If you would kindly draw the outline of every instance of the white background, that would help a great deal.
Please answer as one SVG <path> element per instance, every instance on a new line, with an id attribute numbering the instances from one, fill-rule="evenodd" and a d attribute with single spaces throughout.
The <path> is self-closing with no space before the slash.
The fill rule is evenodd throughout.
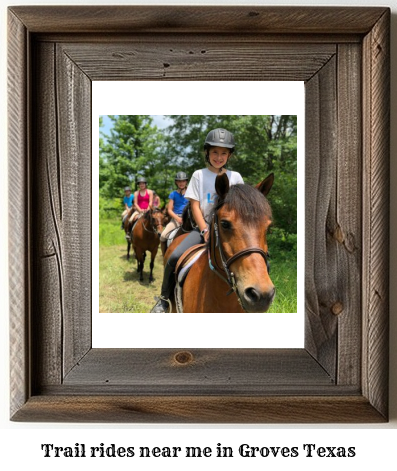
<path id="1" fill-rule="evenodd" d="M 99 115 L 132 114 L 168 115 L 237 114 L 279 114 L 298 115 L 298 251 L 298 312 L 274 314 L 200 314 L 200 323 L 194 320 L 196 316 L 185 314 L 183 323 L 178 322 L 180 315 L 176 313 L 171 314 L 99 313 L 99 248 L 98 193 L 93 191 L 93 229 L 92 233 L 93 255 L 93 315 L 92 344 L 94 348 L 174 348 L 181 345 L 182 338 L 184 348 L 301 348 L 304 344 L 304 137 L 304 82 L 253 82 L 247 87 L 245 82 L 232 81 L 198 82 L 171 81 L 159 82 L 142 81 L 132 82 L 108 82 L 98 81 L 92 83 L 93 111 L 92 141 L 93 155 L 92 174 L 93 188 L 97 188 L 99 177 Z M 201 98 L 210 95 L 218 97 L 214 103 Z M 257 183 L 267 176 L 260 175 Z M 174 98 L 188 96 L 188 100 Z M 161 263 L 157 257 L 155 263 Z M 135 262 L 129 266 L 135 268 Z M 176 324 L 179 329 L 172 329 Z"/>
<path id="2" fill-rule="evenodd" d="M 3 469 L 34 469 L 49 470 L 92 469 L 143 470 L 152 468 L 194 470 L 210 465 L 210 469 L 279 469 L 293 466 L 296 470 L 339 469 L 392 469 L 396 466 L 395 447 L 397 440 L 397 324 L 396 314 L 397 300 L 396 280 L 397 274 L 397 255 L 394 245 L 397 235 L 397 186 L 392 183 L 397 177 L 397 167 L 395 159 L 391 159 L 391 298 L 390 419 L 389 424 L 369 425 L 330 425 L 272 426 L 268 425 L 246 426 L 214 426 L 169 426 L 98 424 L 21 424 L 8 422 L 8 336 L 7 231 L 7 217 L 6 106 L 6 7 L 15 4 L 82 4 L 81 0 L 61 2 L 55 0 L 30 2 L 26 1 L 2 2 L 0 13 L 1 55 L 0 72 L 1 87 L 0 142 L 1 149 L 0 170 L 0 194 L 1 198 L 0 213 L 2 228 L 0 244 L 1 254 L 0 339 L 1 357 L 0 422 L 1 434 L 0 463 Z M 315 443 L 319 446 L 354 446 L 358 455 L 354 458 L 304 458 L 302 454 L 297 458 L 234 458 L 168 459 L 154 458 L 150 459 L 104 458 L 92 461 L 88 459 L 45 459 L 40 448 L 41 443 L 53 443 L 59 446 L 73 446 L 76 442 L 96 446 L 103 441 L 107 447 L 111 442 L 121 446 L 209 446 L 215 449 L 218 442 L 235 448 L 244 443 L 254 446 L 300 446 L 304 443 Z M 397 122 L 396 118 L 397 0 L 340 0 L 336 3 L 318 0 L 305 2 L 300 5 L 379 5 L 392 7 L 392 107 L 391 155 L 395 156 L 397 152 Z M 267 2 L 218 1 L 217 4 L 252 5 L 263 5 Z M 271 4 L 286 5 L 294 2 L 272 0 Z M 189 4 L 188 2 L 157 2 L 157 4 Z M 117 2 L 127 4 L 151 4 L 142 0 L 138 2 Z M 83 2 L 89 4 L 110 4 L 106 1 Z M 197 1 L 190 4 L 215 4 L 211 2 Z"/>

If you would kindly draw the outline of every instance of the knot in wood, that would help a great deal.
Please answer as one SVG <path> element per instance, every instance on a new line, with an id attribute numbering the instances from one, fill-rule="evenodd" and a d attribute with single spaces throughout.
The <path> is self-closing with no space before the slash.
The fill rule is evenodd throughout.
<path id="1" fill-rule="evenodd" d="M 340 302 L 335 302 L 331 308 L 332 313 L 337 316 L 341 314 L 343 310 L 343 304 Z"/>
<path id="2" fill-rule="evenodd" d="M 344 242 L 344 238 L 345 238 L 341 227 L 338 225 L 335 230 L 333 235 L 334 239 L 336 239 L 338 243 L 342 244 Z"/>
<path id="3" fill-rule="evenodd" d="M 183 351 L 176 354 L 175 353 L 174 359 L 177 363 L 182 364 L 187 364 L 192 362 L 194 357 L 193 356 L 190 352 L 186 351 Z"/>

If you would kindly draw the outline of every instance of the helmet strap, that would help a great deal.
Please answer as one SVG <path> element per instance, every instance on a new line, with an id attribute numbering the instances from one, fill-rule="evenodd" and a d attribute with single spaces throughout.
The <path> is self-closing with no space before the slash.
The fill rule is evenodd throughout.
<path id="1" fill-rule="evenodd" d="M 182 192 L 187 190 L 187 185 L 188 187 L 187 182 L 184 187 L 185 188 L 180 189 L 178 185 L 177 186 L 177 181 L 179 180 L 175 180 L 175 183 L 177 187 L 177 191 L 182 195 Z"/>
<path id="2" fill-rule="evenodd" d="M 211 167 L 215 167 L 211 164 L 209 156 L 209 151 L 207 148 L 206 153 L 206 161 Z M 227 167 L 223 166 L 219 169 L 219 173 L 221 173 L 224 168 L 225 168 Z M 231 152 L 229 156 L 226 164 L 227 164 L 229 159 L 230 159 L 232 152 Z"/>

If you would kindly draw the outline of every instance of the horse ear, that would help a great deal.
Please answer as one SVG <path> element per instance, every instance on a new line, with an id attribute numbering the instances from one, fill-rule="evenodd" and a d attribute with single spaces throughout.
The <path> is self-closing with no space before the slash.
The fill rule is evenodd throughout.
<path id="1" fill-rule="evenodd" d="M 215 189 L 217 194 L 221 200 L 224 200 L 230 188 L 229 181 L 228 177 L 226 173 L 217 176 L 215 182 Z"/>
<path id="2" fill-rule="evenodd" d="M 261 182 L 259 183 L 254 187 L 257 188 L 265 197 L 269 193 L 272 187 L 274 180 L 274 174 L 272 173 Z"/>

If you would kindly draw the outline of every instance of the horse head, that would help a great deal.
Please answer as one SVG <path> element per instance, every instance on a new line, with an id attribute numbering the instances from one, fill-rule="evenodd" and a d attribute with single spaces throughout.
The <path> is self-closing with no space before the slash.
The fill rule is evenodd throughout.
<path id="1" fill-rule="evenodd" d="M 164 228 L 166 217 L 164 210 L 161 210 L 156 208 L 156 209 L 151 210 L 148 212 L 151 219 L 151 223 L 152 225 L 153 231 L 160 235 Z"/>
<path id="2" fill-rule="evenodd" d="M 270 205 L 266 198 L 272 186 L 274 179 L 273 173 L 253 188 L 249 185 L 241 184 L 230 186 L 227 175 L 225 174 L 216 177 L 215 187 L 218 198 L 213 215 L 214 222 L 211 232 L 211 256 L 215 265 L 226 273 L 228 281 L 237 295 L 244 310 L 248 312 L 263 312 L 267 311 L 275 295 L 275 288 L 269 276 L 267 232 L 272 220 L 272 214 Z"/>

